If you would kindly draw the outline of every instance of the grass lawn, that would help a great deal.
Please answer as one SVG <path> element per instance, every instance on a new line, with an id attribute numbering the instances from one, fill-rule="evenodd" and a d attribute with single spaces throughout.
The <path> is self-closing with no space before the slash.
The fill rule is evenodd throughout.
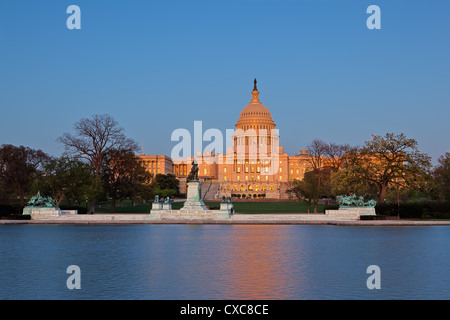
<path id="1" fill-rule="evenodd" d="M 237 202 L 233 203 L 235 210 L 235 212 L 243 214 L 264 213 L 307 213 L 307 202 L 284 201 L 286 202 Z M 120 207 L 116 207 L 116 213 L 149 213 L 151 209 L 151 205 L 139 205 L 141 206 Z M 183 202 L 176 202 L 171 205 L 174 210 L 178 210 L 183 206 Z M 110 212 L 109 208 L 98 208 L 95 213 L 108 213 Z M 205 205 L 218 208 L 219 204 L 218 202 L 206 202 Z M 318 207 L 318 212 L 322 213 L 325 206 L 320 204 Z M 311 212 L 313 212 L 313 206 L 311 206 Z"/>

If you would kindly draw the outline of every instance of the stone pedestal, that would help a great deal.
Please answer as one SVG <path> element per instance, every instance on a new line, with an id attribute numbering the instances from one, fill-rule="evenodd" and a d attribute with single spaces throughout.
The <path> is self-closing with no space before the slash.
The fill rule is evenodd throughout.
<path id="1" fill-rule="evenodd" d="M 162 209 L 165 210 L 172 210 L 172 203 L 168 202 L 170 203 L 163 203 L 162 205 Z"/>
<path id="2" fill-rule="evenodd" d="M 162 210 L 162 203 L 158 202 L 153 202 L 152 205 L 152 209 L 150 210 Z"/>
<path id="3" fill-rule="evenodd" d="M 190 211 L 203 210 L 207 210 L 207 209 L 204 203 L 201 198 L 201 185 L 199 181 L 191 181 L 187 182 L 187 199 L 180 211 Z"/>
<path id="4" fill-rule="evenodd" d="M 230 203 L 224 202 L 226 203 L 221 203 L 220 206 L 220 210 L 221 212 L 225 212 L 231 214 L 235 213 L 234 212 L 234 208 L 232 203 Z"/>
<path id="5" fill-rule="evenodd" d="M 339 210 L 343 210 L 349 212 L 356 212 L 360 215 L 358 216 L 374 216 L 376 215 L 375 208 L 371 207 L 339 207 Z"/>
<path id="6" fill-rule="evenodd" d="M 42 219 L 55 218 L 61 216 L 61 211 L 59 207 L 25 207 L 23 211 L 23 215 L 31 215 L 31 219 Z"/>
<path id="7" fill-rule="evenodd" d="M 341 220 L 360 220 L 361 215 L 362 216 L 376 216 L 375 208 L 367 207 L 341 207 L 337 210 L 326 210 L 325 215 L 327 218 Z"/>

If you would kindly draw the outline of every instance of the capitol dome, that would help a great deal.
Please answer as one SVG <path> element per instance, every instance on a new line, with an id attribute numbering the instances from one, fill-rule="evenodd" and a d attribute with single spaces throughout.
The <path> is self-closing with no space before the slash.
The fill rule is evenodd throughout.
<path id="1" fill-rule="evenodd" d="M 269 110 L 265 106 L 260 103 L 251 103 L 245 107 L 241 112 L 240 115 L 239 120 L 247 120 L 251 119 L 256 120 L 272 120 L 271 114 Z"/>
<path id="2" fill-rule="evenodd" d="M 254 84 L 254 88 L 252 92 L 252 99 L 250 103 L 242 110 L 240 114 L 239 119 L 236 124 L 236 129 L 248 130 L 252 129 L 256 130 L 263 129 L 270 131 L 270 130 L 275 129 L 275 124 L 273 120 L 270 112 L 267 107 L 261 104 L 259 97 L 259 92 L 256 85 L 257 83 L 255 78 Z"/>

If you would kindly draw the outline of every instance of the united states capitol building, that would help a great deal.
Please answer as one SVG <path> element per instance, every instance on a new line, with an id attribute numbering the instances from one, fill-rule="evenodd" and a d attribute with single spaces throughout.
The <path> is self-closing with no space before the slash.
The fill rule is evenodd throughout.
<path id="1" fill-rule="evenodd" d="M 144 167 L 152 174 L 174 174 L 180 182 L 180 190 L 183 194 L 186 189 L 186 178 L 190 171 L 191 163 L 195 160 L 198 164 L 199 179 L 202 183 L 203 198 L 207 200 L 218 199 L 222 196 L 243 195 L 247 198 L 256 198 L 263 195 L 267 199 L 281 199 L 290 197 L 286 192 L 289 187 L 289 182 L 297 179 L 302 180 L 306 171 L 310 169 L 309 156 L 307 150 L 301 150 L 299 154 L 289 155 L 285 153 L 279 143 L 279 135 L 276 129 L 276 125 L 268 108 L 260 102 L 256 79 L 255 81 L 250 103 L 243 108 L 235 125 L 235 132 L 232 137 L 232 147 L 227 150 L 226 154 L 219 154 L 205 153 L 183 159 L 173 159 L 164 155 L 142 155 L 138 156 Z"/>

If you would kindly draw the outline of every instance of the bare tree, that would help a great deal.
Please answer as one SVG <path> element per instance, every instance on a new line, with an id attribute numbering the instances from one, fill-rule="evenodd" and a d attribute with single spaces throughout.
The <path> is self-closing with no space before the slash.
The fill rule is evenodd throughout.
<path id="1" fill-rule="evenodd" d="M 317 181 L 319 187 L 321 183 L 320 179 L 321 172 L 325 164 L 328 145 L 322 140 L 314 139 L 311 144 L 307 146 L 307 150 L 309 155 L 309 162 L 315 175 L 316 175 L 318 179 Z"/>
<path id="2" fill-rule="evenodd" d="M 314 139 L 311 144 L 307 146 L 307 150 L 309 155 L 309 161 L 311 165 L 314 172 L 316 173 L 323 167 L 326 155 L 327 155 L 327 150 L 328 146 L 327 143 L 321 140 L 317 139 Z"/>
<path id="3" fill-rule="evenodd" d="M 324 173 L 324 166 L 326 158 L 326 154 L 328 146 L 326 142 L 318 139 L 314 139 L 311 144 L 307 146 L 307 149 L 309 156 L 308 160 L 312 167 L 312 171 L 316 178 L 314 182 L 316 185 L 314 190 L 320 190 L 322 183 L 321 179 Z M 313 199 L 314 205 L 314 212 L 317 213 L 317 207 L 319 194 L 320 193 L 316 192 L 311 194 L 313 194 L 315 198 Z"/>
<path id="4" fill-rule="evenodd" d="M 78 159 L 85 159 L 90 163 L 95 178 L 100 178 L 104 169 L 108 166 L 107 157 L 113 150 L 117 150 L 133 152 L 137 151 L 138 147 L 135 141 L 126 137 L 123 128 L 119 127 L 117 122 L 108 114 L 95 115 L 90 118 L 84 118 L 74 124 L 75 134 L 65 133 L 56 140 L 64 145 L 67 154 Z M 92 200 L 90 211 L 92 214 L 96 202 Z"/>
<path id="5" fill-rule="evenodd" d="M 342 167 L 342 161 L 345 154 L 351 149 L 350 145 L 347 144 L 341 145 L 334 143 L 330 143 L 326 145 L 325 150 L 325 154 L 327 157 L 327 161 L 329 166 L 336 170 L 340 170 Z"/>

